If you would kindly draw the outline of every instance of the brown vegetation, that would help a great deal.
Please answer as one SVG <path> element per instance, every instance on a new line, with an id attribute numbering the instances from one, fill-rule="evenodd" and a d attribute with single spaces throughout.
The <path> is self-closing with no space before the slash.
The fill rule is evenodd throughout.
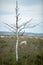
<path id="1" fill-rule="evenodd" d="M 11 36 L 6 36 L 2 38 L 0 36 L 0 65 L 43 65 L 43 38 L 42 40 L 43 37 L 25 37 L 27 36 L 21 37 L 19 39 L 19 51 L 18 49 L 19 53 L 19 61 L 17 63 L 15 57 L 16 56 L 15 51 L 16 42 L 16 38 Z M 27 44 L 25 45 L 20 45 L 20 42 L 24 40 L 28 41 L 27 42 Z"/>

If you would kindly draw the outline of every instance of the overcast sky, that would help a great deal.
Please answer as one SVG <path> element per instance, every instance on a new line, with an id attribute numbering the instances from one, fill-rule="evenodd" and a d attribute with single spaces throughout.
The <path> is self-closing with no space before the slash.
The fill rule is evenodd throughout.
<path id="1" fill-rule="evenodd" d="M 26 31 L 28 32 L 39 33 L 43 33 L 43 0 L 18 0 L 18 4 L 20 16 L 18 17 L 22 19 L 20 21 L 19 19 L 19 24 L 20 26 L 23 22 L 24 23 L 32 18 L 32 20 L 27 26 Z M 11 31 L 7 28 L 9 27 L 2 23 L 3 22 L 8 23 L 10 25 L 14 26 L 16 21 L 14 20 L 16 20 L 15 15 L 16 17 L 15 11 L 16 13 L 15 9 L 16 5 L 16 0 L 0 0 L 0 31 Z M 33 28 L 31 28 L 29 27 L 35 24 L 38 24 L 39 22 L 40 24 Z"/>

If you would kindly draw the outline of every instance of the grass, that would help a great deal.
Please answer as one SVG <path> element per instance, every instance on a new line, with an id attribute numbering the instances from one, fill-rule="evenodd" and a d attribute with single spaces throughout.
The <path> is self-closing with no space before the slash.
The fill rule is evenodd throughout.
<path id="1" fill-rule="evenodd" d="M 3 38 L 0 37 L 0 65 L 43 65 L 43 38 L 42 40 L 43 37 L 29 37 L 25 36 L 23 37 L 19 37 L 19 50 L 18 48 L 19 54 L 19 59 L 17 63 L 16 60 L 16 50 L 15 52 L 16 48 L 15 50 L 16 46 L 16 38 L 14 37 L 7 36 L 6 38 L 6 36 Z M 20 45 L 20 42 L 24 40 L 28 41 L 27 42 L 27 45 Z"/>

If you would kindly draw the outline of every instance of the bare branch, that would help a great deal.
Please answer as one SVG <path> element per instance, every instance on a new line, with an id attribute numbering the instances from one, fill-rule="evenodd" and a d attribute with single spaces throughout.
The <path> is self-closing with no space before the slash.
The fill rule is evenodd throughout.
<path id="1" fill-rule="evenodd" d="M 12 30 L 11 28 L 7 27 L 8 30 L 16 34 L 16 31 Z M 6 26 L 5 27 L 6 29 Z"/>
<path id="2" fill-rule="evenodd" d="M 30 27 L 28 28 L 33 28 L 37 26 L 41 23 L 43 22 L 40 22 L 40 23 L 30 26 L 24 27 L 26 28 Z"/>
<path id="3" fill-rule="evenodd" d="M 30 26 L 25 26 L 24 24 L 24 28 L 23 26 L 19 31 L 20 33 L 23 29 L 28 28 L 33 28 L 39 25 L 41 22 L 40 23 Z"/>
<path id="4" fill-rule="evenodd" d="M 19 33 L 20 32 L 26 27 L 22 27 L 24 28 L 19 29 Z"/>
<path id="5" fill-rule="evenodd" d="M 23 33 L 19 32 L 19 35 L 23 36 L 25 32 L 26 31 L 21 32 Z M 20 35 L 20 33 L 21 33 L 21 34 Z"/>
<path id="6" fill-rule="evenodd" d="M 16 34 L 16 32 L 15 32 L 9 28 L 8 27 L 9 31 L 10 31 Z"/>
<path id="7" fill-rule="evenodd" d="M 17 30 L 15 28 L 4 22 L 2 22 L 14 30 Z"/>
<path id="8" fill-rule="evenodd" d="M 17 20 L 20 21 L 22 19 L 20 18 Z"/>
<path id="9" fill-rule="evenodd" d="M 18 27 L 20 28 L 25 25 L 25 26 L 33 19 L 31 18 L 30 20 L 25 23 L 24 23 Z"/>
<path id="10" fill-rule="evenodd" d="M 15 24 L 9 24 L 14 28 L 16 28 Z"/>

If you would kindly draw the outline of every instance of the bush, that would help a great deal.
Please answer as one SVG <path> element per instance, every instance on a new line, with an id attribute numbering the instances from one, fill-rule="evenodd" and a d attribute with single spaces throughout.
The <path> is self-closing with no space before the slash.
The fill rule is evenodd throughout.
<path id="1" fill-rule="evenodd" d="M 15 65 L 22 65 L 22 63 L 19 59 L 18 61 L 16 61 Z"/>
<path id="2" fill-rule="evenodd" d="M 43 56 L 39 55 L 36 55 L 35 62 L 36 65 L 43 65 Z"/>

